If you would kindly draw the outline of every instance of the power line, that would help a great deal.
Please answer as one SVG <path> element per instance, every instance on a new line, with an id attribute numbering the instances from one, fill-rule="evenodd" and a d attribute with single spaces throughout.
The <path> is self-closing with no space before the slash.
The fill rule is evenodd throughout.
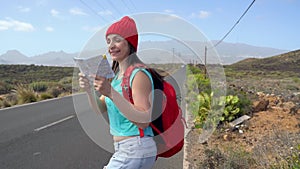
<path id="1" fill-rule="evenodd" d="M 125 4 L 130 11 L 132 13 L 136 12 L 137 10 L 137 9 L 134 3 L 130 0 L 127 0 L 130 2 Z M 125 0 L 121 0 L 124 2 L 125 3 Z M 129 8 L 130 5 L 131 8 Z M 127 6 L 127 4 L 128 4 L 128 5 Z"/>
<path id="2" fill-rule="evenodd" d="M 121 0 L 126 8 L 127 8 L 130 13 L 133 13 L 124 0 Z"/>
<path id="3" fill-rule="evenodd" d="M 96 0 L 94 0 L 99 7 L 104 11 L 107 10 Z"/>
<path id="4" fill-rule="evenodd" d="M 103 11 L 104 12 L 109 11 L 103 7 L 97 0 L 94 0 L 96 3 Z M 117 18 L 113 15 L 110 16 L 114 17 L 112 18 L 116 20 Z M 98 14 L 99 14 L 99 13 L 98 12 Z"/>
<path id="5" fill-rule="evenodd" d="M 129 1 L 132 5 L 134 8 L 136 12 L 137 10 L 137 9 L 134 3 L 130 0 Z"/>
<path id="6" fill-rule="evenodd" d="M 110 3 L 109 4 L 116 10 L 114 11 L 118 11 L 116 12 L 121 16 L 122 16 L 122 12 L 121 14 L 118 9 L 116 7 L 111 1 L 112 0 L 108 0 L 106 1 Z"/>
<path id="7" fill-rule="evenodd" d="M 83 4 L 90 10 L 95 14 L 100 17 L 100 18 L 106 22 L 110 22 L 109 21 L 105 19 L 105 18 L 100 15 L 92 8 L 86 3 L 82 0 L 78 0 Z"/>
<path id="8" fill-rule="evenodd" d="M 243 17 L 248 11 L 254 3 L 256 1 L 254 0 L 252 2 L 245 11 L 235 24 L 233 26 L 224 36 L 220 41 L 217 41 L 219 42 L 215 44 L 214 47 L 215 47 L 221 43 L 231 32 L 234 28 L 240 21 Z"/>

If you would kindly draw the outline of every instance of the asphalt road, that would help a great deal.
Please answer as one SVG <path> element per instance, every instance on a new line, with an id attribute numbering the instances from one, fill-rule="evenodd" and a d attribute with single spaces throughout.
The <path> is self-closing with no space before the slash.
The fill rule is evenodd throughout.
<path id="1" fill-rule="evenodd" d="M 77 107 L 87 107 L 87 99 L 85 94 L 77 94 L 79 95 L 70 96 L 59 99 L 56 99 L 0 110 L 0 168 L 5 169 L 78 169 L 102 168 L 108 161 L 112 154 L 95 143 L 85 131 L 77 117 L 79 116 L 87 116 L 92 111 L 89 109 L 83 109 L 79 115 L 75 113 L 74 100 L 76 103 Z M 165 159 L 158 159 L 154 169 L 182 169 L 183 151 L 173 157 Z M 184 81 L 185 71 L 182 69 L 175 74 L 176 81 L 180 83 Z M 181 84 L 177 86 L 177 90 L 182 90 Z"/>

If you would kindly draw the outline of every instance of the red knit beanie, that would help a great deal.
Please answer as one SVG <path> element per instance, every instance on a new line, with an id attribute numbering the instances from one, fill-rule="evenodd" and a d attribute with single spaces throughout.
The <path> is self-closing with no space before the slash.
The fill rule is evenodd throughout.
<path id="1" fill-rule="evenodd" d="M 121 36 L 125 39 L 134 47 L 135 51 L 137 51 L 138 41 L 138 34 L 135 22 L 133 19 L 127 16 L 125 16 L 120 20 L 114 23 L 108 28 L 106 33 L 106 37 L 110 34 L 117 34 Z"/>

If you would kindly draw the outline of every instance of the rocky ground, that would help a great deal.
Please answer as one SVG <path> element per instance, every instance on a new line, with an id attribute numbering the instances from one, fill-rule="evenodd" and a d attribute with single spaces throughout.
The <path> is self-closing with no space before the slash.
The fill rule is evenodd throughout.
<path id="1" fill-rule="evenodd" d="M 292 160 L 293 161 L 300 160 L 300 116 L 299 101 L 300 96 L 296 94 L 287 96 L 271 94 L 266 94 L 262 92 L 251 93 L 255 96 L 253 102 L 253 109 L 249 119 L 240 124 L 233 127 L 227 124 L 218 127 L 205 143 L 199 143 L 199 136 L 203 131 L 199 129 L 192 128 L 187 136 L 186 140 L 188 144 L 187 148 L 188 156 L 186 157 L 189 164 L 188 168 L 192 169 L 209 168 L 207 169 L 248 168 L 290 168 L 286 165 Z"/>

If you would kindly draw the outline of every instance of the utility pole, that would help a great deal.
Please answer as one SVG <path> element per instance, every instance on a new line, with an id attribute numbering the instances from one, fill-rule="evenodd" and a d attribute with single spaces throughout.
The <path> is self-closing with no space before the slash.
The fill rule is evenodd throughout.
<path id="1" fill-rule="evenodd" d="M 204 77 L 206 80 L 206 73 L 207 75 L 206 68 L 206 64 L 207 50 L 207 46 L 205 46 L 204 60 Z"/>
<path id="2" fill-rule="evenodd" d="M 172 64 L 174 64 L 174 58 L 175 48 L 172 48 L 173 55 L 172 60 Z"/>

